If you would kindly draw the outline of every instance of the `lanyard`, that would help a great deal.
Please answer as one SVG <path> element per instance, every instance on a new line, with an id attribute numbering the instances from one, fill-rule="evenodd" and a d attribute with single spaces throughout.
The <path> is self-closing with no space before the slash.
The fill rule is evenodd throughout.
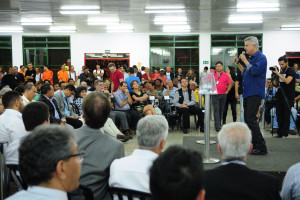
<path id="1" fill-rule="evenodd" d="M 223 73 L 222 71 L 217 79 L 217 83 Z M 216 72 L 215 75 L 217 74 Z"/>

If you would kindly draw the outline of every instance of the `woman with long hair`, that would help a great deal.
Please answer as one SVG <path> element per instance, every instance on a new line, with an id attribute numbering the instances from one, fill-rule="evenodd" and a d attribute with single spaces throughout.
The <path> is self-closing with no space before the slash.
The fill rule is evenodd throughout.
<path id="1" fill-rule="evenodd" d="M 229 103 L 230 103 L 232 112 L 233 122 L 236 122 L 237 117 L 236 110 L 237 99 L 235 97 L 235 87 L 236 75 L 235 68 L 230 66 L 228 66 L 226 70 L 226 72 L 229 76 L 231 80 L 231 84 L 233 84 L 233 86 L 229 92 L 228 92 L 225 105 L 224 107 L 223 116 L 223 124 L 226 124 L 226 119 L 228 108 Z"/>
<path id="2" fill-rule="evenodd" d="M 76 91 L 75 96 L 73 101 L 77 107 L 78 109 L 78 113 L 79 111 L 78 115 L 81 116 L 82 114 L 82 106 L 83 98 L 86 96 L 87 92 L 87 88 L 83 86 L 80 86 L 76 88 Z"/>
<path id="3" fill-rule="evenodd" d="M 188 81 L 193 80 L 191 81 L 196 81 L 196 74 L 195 74 L 193 69 L 189 69 L 187 75 L 186 74 L 186 78 Z"/>

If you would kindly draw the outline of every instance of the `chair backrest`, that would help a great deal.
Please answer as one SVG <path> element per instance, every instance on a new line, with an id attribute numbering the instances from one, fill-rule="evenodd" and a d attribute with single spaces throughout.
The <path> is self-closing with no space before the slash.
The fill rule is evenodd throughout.
<path id="1" fill-rule="evenodd" d="M 82 185 L 78 185 L 80 186 L 75 190 L 71 192 L 68 192 L 68 199 L 71 200 L 94 200 L 94 196 L 93 193 L 89 188 Z"/>
<path id="2" fill-rule="evenodd" d="M 0 200 L 2 200 L 9 196 L 9 170 L 6 166 L 5 164 L 4 149 L 7 146 L 8 142 L 6 141 L 1 141 L 0 144 Z"/>
<path id="3" fill-rule="evenodd" d="M 11 164 L 6 166 L 9 168 L 10 172 L 11 175 L 14 181 L 17 185 L 19 190 L 26 190 L 28 187 L 27 183 L 24 180 L 24 179 L 21 174 L 19 170 L 19 166 L 17 165 L 13 165 Z"/>
<path id="4" fill-rule="evenodd" d="M 152 200 L 152 198 L 151 194 L 134 190 L 131 190 L 122 188 L 110 187 L 109 190 L 113 198 L 116 199 L 115 197 L 120 200 L 127 200 L 125 199 L 132 200 L 137 200 L 135 199 L 144 200 Z"/>

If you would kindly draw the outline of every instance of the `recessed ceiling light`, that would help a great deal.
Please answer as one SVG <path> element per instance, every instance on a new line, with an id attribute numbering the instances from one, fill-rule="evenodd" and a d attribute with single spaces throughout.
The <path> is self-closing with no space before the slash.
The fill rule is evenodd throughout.
<path id="1" fill-rule="evenodd" d="M 281 28 L 300 28 L 300 24 L 298 25 L 281 25 Z"/>
<path id="2" fill-rule="evenodd" d="M 100 14 L 100 7 L 98 6 L 93 6 L 77 5 L 73 5 L 71 6 L 62 6 L 60 10 L 60 13 L 63 14 L 70 14 L 79 15 L 96 14 Z"/>
<path id="3" fill-rule="evenodd" d="M 236 11 L 239 12 L 261 12 L 274 11 L 278 11 L 280 10 L 280 6 L 279 3 L 275 3 L 259 2 L 238 2 L 236 7 Z"/>
<path id="4" fill-rule="evenodd" d="M 300 30 L 300 25 L 281 25 L 281 30 L 294 31 Z"/>
<path id="5" fill-rule="evenodd" d="M 146 9 L 153 10 L 157 10 L 162 9 L 160 10 L 167 9 L 185 9 L 185 7 L 183 6 L 177 5 L 179 6 L 171 6 L 167 5 L 165 6 L 146 6 L 145 10 Z"/>
<path id="6" fill-rule="evenodd" d="M 300 27 L 298 28 L 281 28 L 282 31 L 300 31 Z"/>

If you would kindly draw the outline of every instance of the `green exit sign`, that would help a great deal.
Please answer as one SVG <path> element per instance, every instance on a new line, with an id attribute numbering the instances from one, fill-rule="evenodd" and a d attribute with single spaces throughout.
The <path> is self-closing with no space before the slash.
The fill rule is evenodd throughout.
<path id="1" fill-rule="evenodd" d="M 209 64 L 209 61 L 203 61 L 203 64 Z"/>
<path id="2" fill-rule="evenodd" d="M 110 50 L 105 50 L 105 53 L 110 53 Z"/>

